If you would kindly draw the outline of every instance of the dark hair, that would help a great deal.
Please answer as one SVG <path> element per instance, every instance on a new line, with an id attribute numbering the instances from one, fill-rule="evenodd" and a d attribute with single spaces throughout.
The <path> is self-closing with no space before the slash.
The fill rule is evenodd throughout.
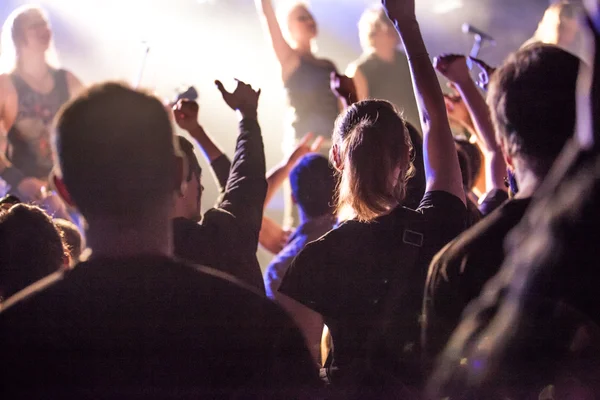
<path id="1" fill-rule="evenodd" d="M 309 154 L 300 159 L 290 172 L 289 176 L 292 193 L 300 209 L 309 217 L 319 217 L 328 214 L 333 215 L 334 209 L 334 197 L 336 184 L 335 173 L 327 158 L 317 154 Z"/>
<path id="2" fill-rule="evenodd" d="M 85 243 L 83 237 L 81 233 L 75 224 L 69 221 L 59 218 L 54 219 L 54 223 L 61 233 L 69 252 L 72 259 L 76 262 L 80 259 L 81 254 L 85 247 Z"/>
<path id="3" fill-rule="evenodd" d="M 3 295 L 8 297 L 38 280 L 60 269 L 68 255 L 63 245 L 62 236 L 47 213 L 38 207 L 25 204 L 18 204 L 5 211 L 0 211 L 0 285 Z"/>
<path id="4" fill-rule="evenodd" d="M 410 155 L 412 146 L 404 120 L 391 103 L 383 100 L 365 100 L 354 104 L 341 113 L 336 121 L 333 136 L 333 144 L 338 147 L 341 166 L 338 190 L 338 211 L 344 213 L 346 208 L 350 208 L 357 219 L 361 221 L 369 221 L 385 213 L 402 202 L 405 196 L 406 184 L 412 173 Z M 400 169 L 397 177 L 392 176 L 398 166 Z M 397 181 L 394 186 L 390 188 L 390 183 Z"/>
<path id="5" fill-rule="evenodd" d="M 162 103 L 155 97 L 118 83 L 105 83 L 92 87 L 68 104 L 59 112 L 56 122 L 56 148 L 64 182 L 74 202 L 86 217 L 110 215 L 122 218 L 139 218 L 162 202 L 167 202 L 176 185 L 176 163 L 173 131 L 169 117 Z"/>
<path id="6" fill-rule="evenodd" d="M 458 157 L 462 175 L 463 186 L 469 191 L 474 187 L 481 171 L 483 158 L 481 152 L 477 146 L 464 138 L 454 137 L 455 143 L 457 149 Z"/>
<path id="7" fill-rule="evenodd" d="M 186 158 L 188 161 L 188 170 L 186 176 L 186 181 L 189 182 L 192 180 L 194 172 L 199 178 L 201 176 L 202 170 L 195 153 L 193 144 L 183 136 L 177 136 L 180 150 L 184 153 Z"/>
<path id="8" fill-rule="evenodd" d="M 566 141 L 573 135 L 576 115 L 575 93 L 579 67 L 579 59 L 556 46 L 544 44 L 536 44 L 525 48 L 511 55 L 492 77 L 488 99 L 499 142 L 504 143 L 506 152 L 511 156 L 518 155 L 528 163 L 528 167 L 541 176 L 545 175 L 562 149 Z"/>

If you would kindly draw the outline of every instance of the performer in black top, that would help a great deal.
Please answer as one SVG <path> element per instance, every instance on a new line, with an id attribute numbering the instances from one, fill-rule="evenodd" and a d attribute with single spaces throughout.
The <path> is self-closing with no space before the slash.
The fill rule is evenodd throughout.
<path id="1" fill-rule="evenodd" d="M 312 133 L 316 136 L 323 136 L 325 140 L 321 148 L 322 154 L 327 155 L 331 146 L 331 139 L 334 123 L 340 109 L 336 98 L 330 90 L 330 74 L 336 71 L 336 67 L 330 60 L 317 58 L 314 53 L 314 40 L 317 34 L 317 25 L 311 13 L 302 3 L 295 3 L 287 13 L 282 13 L 287 30 L 281 28 L 271 0 L 256 0 L 257 7 L 264 17 L 274 51 L 281 67 L 282 79 L 288 97 L 288 106 L 283 144 L 283 151 L 290 154 L 298 142 L 306 133 Z M 293 207 L 289 185 L 286 185 L 286 221 L 285 225 L 291 225 Z"/>
<path id="2" fill-rule="evenodd" d="M 49 125 L 60 107 L 72 97 L 82 86 L 79 80 L 71 73 L 58 67 L 52 47 L 52 32 L 43 10 L 30 6 L 24 6 L 13 11 L 4 24 L 2 31 L 2 53 L 0 61 L 0 177 L 10 185 L 11 191 L 27 201 L 40 200 L 46 196 L 47 180 L 53 166 L 51 150 Z"/>

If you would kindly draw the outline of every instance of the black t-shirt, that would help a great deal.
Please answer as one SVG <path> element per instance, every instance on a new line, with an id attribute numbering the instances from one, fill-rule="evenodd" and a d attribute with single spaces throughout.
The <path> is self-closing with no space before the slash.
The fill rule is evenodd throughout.
<path id="1" fill-rule="evenodd" d="M 479 210 L 483 216 L 487 216 L 496 209 L 509 199 L 508 191 L 497 189 L 493 189 L 485 194 L 484 198 L 479 205 Z"/>
<path id="2" fill-rule="evenodd" d="M 36 394 L 111 398 L 132 394 L 177 395 L 184 398 L 188 394 L 228 394 L 241 390 L 246 393 L 284 390 L 305 392 L 319 384 L 317 374 L 300 332 L 285 313 L 273 303 L 212 269 L 192 266 L 163 257 L 148 256 L 121 260 L 98 259 L 81 264 L 37 293 L 0 313 L 0 353 L 5 367 L 0 375 L 0 386 L 5 393 Z"/>
<path id="3" fill-rule="evenodd" d="M 398 267 L 407 268 L 403 274 L 406 278 L 406 302 L 401 305 L 403 317 L 409 321 L 407 326 L 403 326 L 394 341 L 399 347 L 413 353 L 418 353 L 419 319 L 427 268 L 434 254 L 465 229 L 466 208 L 460 199 L 446 192 L 438 191 L 426 193 L 417 211 L 400 207 L 370 223 L 350 221 L 344 223 L 318 240 L 308 245 L 296 258 L 283 280 L 280 291 L 323 315 L 332 335 L 335 349 L 334 354 L 335 364 L 340 368 L 366 356 L 364 346 L 381 312 L 381 306 Z M 401 243 L 405 229 L 414 225 L 416 231 L 423 234 L 423 241 L 416 265 L 410 266 L 402 265 Z M 401 356 L 394 350 L 388 355 L 391 360 L 382 361 L 391 372 L 410 375 L 415 371 L 400 371 L 399 360 Z"/>
<path id="4" fill-rule="evenodd" d="M 433 356 L 441 350 L 460 321 L 463 311 L 470 302 L 479 295 L 485 283 L 497 273 L 505 258 L 504 241 L 507 235 L 521 220 L 530 202 L 528 198 L 510 200 L 450 243 L 435 257 L 431 264 L 427 279 L 423 311 L 425 316 L 424 335 L 426 339 L 428 352 Z"/>

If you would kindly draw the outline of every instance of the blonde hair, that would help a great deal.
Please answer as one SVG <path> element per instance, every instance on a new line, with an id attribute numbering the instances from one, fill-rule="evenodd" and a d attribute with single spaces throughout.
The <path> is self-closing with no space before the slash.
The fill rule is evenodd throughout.
<path id="1" fill-rule="evenodd" d="M 42 15 L 42 17 L 48 21 L 47 15 L 42 8 L 32 5 L 24 5 L 15 9 L 6 20 L 2 28 L 0 35 L 0 73 L 10 73 L 14 71 L 17 66 L 18 54 L 17 43 L 23 34 L 23 26 L 24 18 L 32 12 L 36 12 Z M 56 68 L 60 66 L 53 42 L 51 39 L 50 45 L 46 53 L 46 61 L 51 67 Z"/>
<path id="2" fill-rule="evenodd" d="M 534 38 L 544 43 L 557 45 L 561 30 L 565 20 L 577 20 L 582 14 L 582 8 L 580 5 L 567 1 L 560 1 L 549 6 L 546 10 L 542 19 L 538 25 L 538 27 L 534 35 Z"/>
<path id="3" fill-rule="evenodd" d="M 372 51 L 374 48 L 374 43 L 373 38 L 379 31 L 385 27 L 393 27 L 392 23 L 387 16 L 383 7 L 379 5 L 368 8 L 364 11 L 358 23 L 359 39 L 363 51 Z"/>
<path id="4" fill-rule="evenodd" d="M 277 19 L 281 29 L 283 35 L 285 40 L 291 45 L 296 43 L 293 37 L 292 37 L 289 24 L 292 11 L 299 7 L 305 8 L 306 10 L 310 12 L 310 10 L 308 2 L 304 0 L 294 0 L 286 2 L 284 5 L 277 7 Z M 316 40 L 313 39 L 311 42 L 311 48 L 312 52 L 316 52 L 317 50 Z"/>
<path id="5" fill-rule="evenodd" d="M 354 104 L 341 114 L 336 121 L 333 140 L 338 149 L 338 160 L 341 164 L 338 173 L 337 206 L 338 217 L 342 220 L 352 218 L 362 222 L 369 222 L 389 212 L 404 201 L 406 193 L 406 182 L 415 174 L 411 159 L 412 143 L 404 120 L 391 103 L 383 100 L 366 100 Z"/>

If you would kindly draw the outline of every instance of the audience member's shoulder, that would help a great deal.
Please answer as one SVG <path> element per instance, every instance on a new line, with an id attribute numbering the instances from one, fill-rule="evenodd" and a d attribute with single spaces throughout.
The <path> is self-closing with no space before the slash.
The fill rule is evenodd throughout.
<path id="1" fill-rule="evenodd" d="M 437 191 L 429 191 L 425 193 L 417 211 L 424 213 L 431 209 L 443 208 L 449 213 L 453 211 L 466 211 L 466 207 L 462 200 L 449 192 L 439 190 Z"/>

